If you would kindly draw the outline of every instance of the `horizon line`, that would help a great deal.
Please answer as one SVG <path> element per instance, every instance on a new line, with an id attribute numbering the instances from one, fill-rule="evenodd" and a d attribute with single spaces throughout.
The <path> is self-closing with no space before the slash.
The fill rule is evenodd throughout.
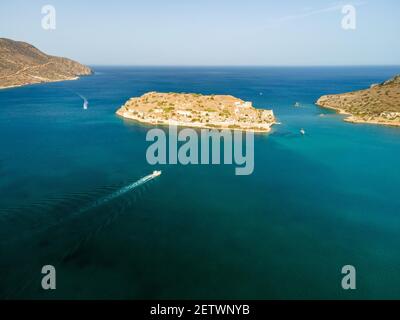
<path id="1" fill-rule="evenodd" d="M 232 68 L 236 67 L 240 68 L 241 67 L 400 67 L 400 64 L 358 64 L 328 65 L 270 65 L 213 65 L 188 65 L 158 64 L 100 64 L 84 64 L 95 67 L 137 67 L 228 67 Z"/>

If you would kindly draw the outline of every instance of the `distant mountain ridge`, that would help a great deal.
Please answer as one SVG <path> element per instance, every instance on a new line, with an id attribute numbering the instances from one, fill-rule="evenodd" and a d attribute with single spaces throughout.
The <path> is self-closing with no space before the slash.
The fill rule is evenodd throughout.
<path id="1" fill-rule="evenodd" d="M 70 59 L 48 55 L 44 53 L 35 47 L 28 43 L 4 38 L 0 38 L 0 88 L 6 88 L 44 82 L 50 82 L 76 79 L 82 75 L 89 75 L 93 73 L 90 68 Z"/>

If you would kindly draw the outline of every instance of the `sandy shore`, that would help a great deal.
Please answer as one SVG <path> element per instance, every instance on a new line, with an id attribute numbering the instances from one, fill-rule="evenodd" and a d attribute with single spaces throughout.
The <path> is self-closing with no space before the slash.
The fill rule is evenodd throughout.
<path id="1" fill-rule="evenodd" d="M 400 122 L 392 122 L 373 120 L 363 120 L 352 115 L 344 119 L 344 121 L 352 123 L 367 124 L 383 125 L 388 126 L 393 126 L 397 127 L 400 126 Z"/>
<path id="2" fill-rule="evenodd" d="M 176 121 L 164 120 L 165 121 L 159 120 L 155 121 L 151 119 L 143 119 L 136 117 L 132 114 L 127 112 L 122 112 L 119 110 L 115 113 L 123 118 L 136 121 L 140 123 L 151 125 L 165 125 L 167 126 L 172 125 L 176 126 L 196 128 L 211 129 L 240 131 L 248 132 L 261 133 L 269 133 L 272 129 L 271 130 L 272 125 L 277 124 L 277 122 L 271 123 L 271 125 L 268 129 L 246 128 L 229 128 L 228 126 L 208 125 L 198 122 L 199 123 L 187 122 L 180 122 Z"/>
<path id="3" fill-rule="evenodd" d="M 81 77 L 75 76 L 77 77 L 71 77 L 73 78 L 55 80 L 42 81 L 34 82 L 23 84 L 14 85 L 10 86 L 0 86 L 0 90 L 4 89 L 8 89 L 21 87 L 36 84 L 40 84 L 57 82 L 68 81 L 78 80 Z"/>
<path id="4" fill-rule="evenodd" d="M 245 101 L 231 95 L 205 95 L 197 93 L 180 93 L 172 92 L 166 93 L 153 91 L 146 93 L 139 97 L 132 97 L 122 106 L 118 109 L 116 113 L 125 118 L 150 125 L 160 125 L 212 129 L 242 131 L 262 133 L 267 133 L 271 131 L 271 126 L 277 123 L 272 110 L 254 108 L 251 101 Z"/>
<path id="5" fill-rule="evenodd" d="M 323 105 L 316 104 L 320 107 L 333 110 L 337 112 L 337 113 L 341 115 L 345 115 L 344 121 L 351 123 L 360 124 L 370 124 L 379 125 L 392 126 L 396 126 L 394 127 L 400 126 L 400 122 L 392 121 L 387 121 L 381 120 L 383 121 L 375 120 L 365 120 L 358 117 L 345 111 L 345 110 L 339 108 Z"/>

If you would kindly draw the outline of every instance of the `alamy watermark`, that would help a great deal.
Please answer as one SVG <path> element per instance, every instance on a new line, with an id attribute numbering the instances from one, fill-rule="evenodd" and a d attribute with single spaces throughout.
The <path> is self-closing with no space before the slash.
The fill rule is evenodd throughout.
<path id="1" fill-rule="evenodd" d="M 346 5 L 342 7 L 342 14 L 345 16 L 342 18 L 341 25 L 344 30 L 355 30 L 357 25 L 357 19 L 356 10 L 355 6 L 351 5 Z"/>
<path id="2" fill-rule="evenodd" d="M 47 290 L 55 290 L 56 288 L 56 270 L 54 266 L 50 265 L 46 265 L 42 267 L 41 273 L 45 275 L 42 279 L 41 283 L 42 289 Z"/>
<path id="3" fill-rule="evenodd" d="M 56 28 L 56 10 L 54 6 L 50 5 L 45 5 L 41 8 L 41 12 L 43 16 L 41 21 L 41 25 L 44 30 L 55 30 Z"/>
<path id="4" fill-rule="evenodd" d="M 254 133 L 250 131 L 244 133 L 240 131 L 201 129 L 200 134 L 195 130 L 190 128 L 186 128 L 179 131 L 176 126 L 169 126 L 168 140 L 164 130 L 157 128 L 152 129 L 147 132 L 146 141 L 154 142 L 148 148 L 146 152 L 146 158 L 148 163 L 152 165 L 177 164 L 187 165 L 210 164 L 216 165 L 221 164 L 236 164 L 235 175 L 251 175 L 254 170 Z M 245 139 L 242 138 L 245 134 Z"/>
<path id="5" fill-rule="evenodd" d="M 342 279 L 341 285 L 343 290 L 355 290 L 356 288 L 356 269 L 354 266 L 350 265 L 346 265 L 342 267 L 341 273 L 345 275 Z"/>

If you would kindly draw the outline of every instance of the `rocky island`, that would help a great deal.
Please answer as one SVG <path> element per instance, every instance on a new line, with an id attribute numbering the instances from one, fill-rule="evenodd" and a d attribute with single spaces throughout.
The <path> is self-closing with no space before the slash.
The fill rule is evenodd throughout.
<path id="1" fill-rule="evenodd" d="M 47 55 L 28 43 L 2 38 L 0 38 L 0 89 L 4 88 L 8 88 L 44 82 L 51 82 L 78 79 L 78 76 L 85 75 L 89 75 L 93 72 L 90 68 L 72 60 L 65 58 Z"/>
<path id="2" fill-rule="evenodd" d="M 229 129 L 246 131 L 265 132 L 270 132 L 271 126 L 277 122 L 272 110 L 267 110 L 257 109 L 253 107 L 251 102 L 247 102 L 229 95 L 207 95 L 184 93 L 166 93 L 150 92 L 139 97 L 135 97 L 128 100 L 116 113 L 122 117 L 153 125 L 161 124 L 216 129 Z"/>
<path id="3" fill-rule="evenodd" d="M 374 84 L 368 89 L 348 93 L 322 96 L 316 103 L 319 106 L 336 110 L 341 114 L 347 114 L 345 121 L 356 123 L 365 123 L 396 126 L 400 126 L 400 74 L 392 79 L 379 84 Z"/>

